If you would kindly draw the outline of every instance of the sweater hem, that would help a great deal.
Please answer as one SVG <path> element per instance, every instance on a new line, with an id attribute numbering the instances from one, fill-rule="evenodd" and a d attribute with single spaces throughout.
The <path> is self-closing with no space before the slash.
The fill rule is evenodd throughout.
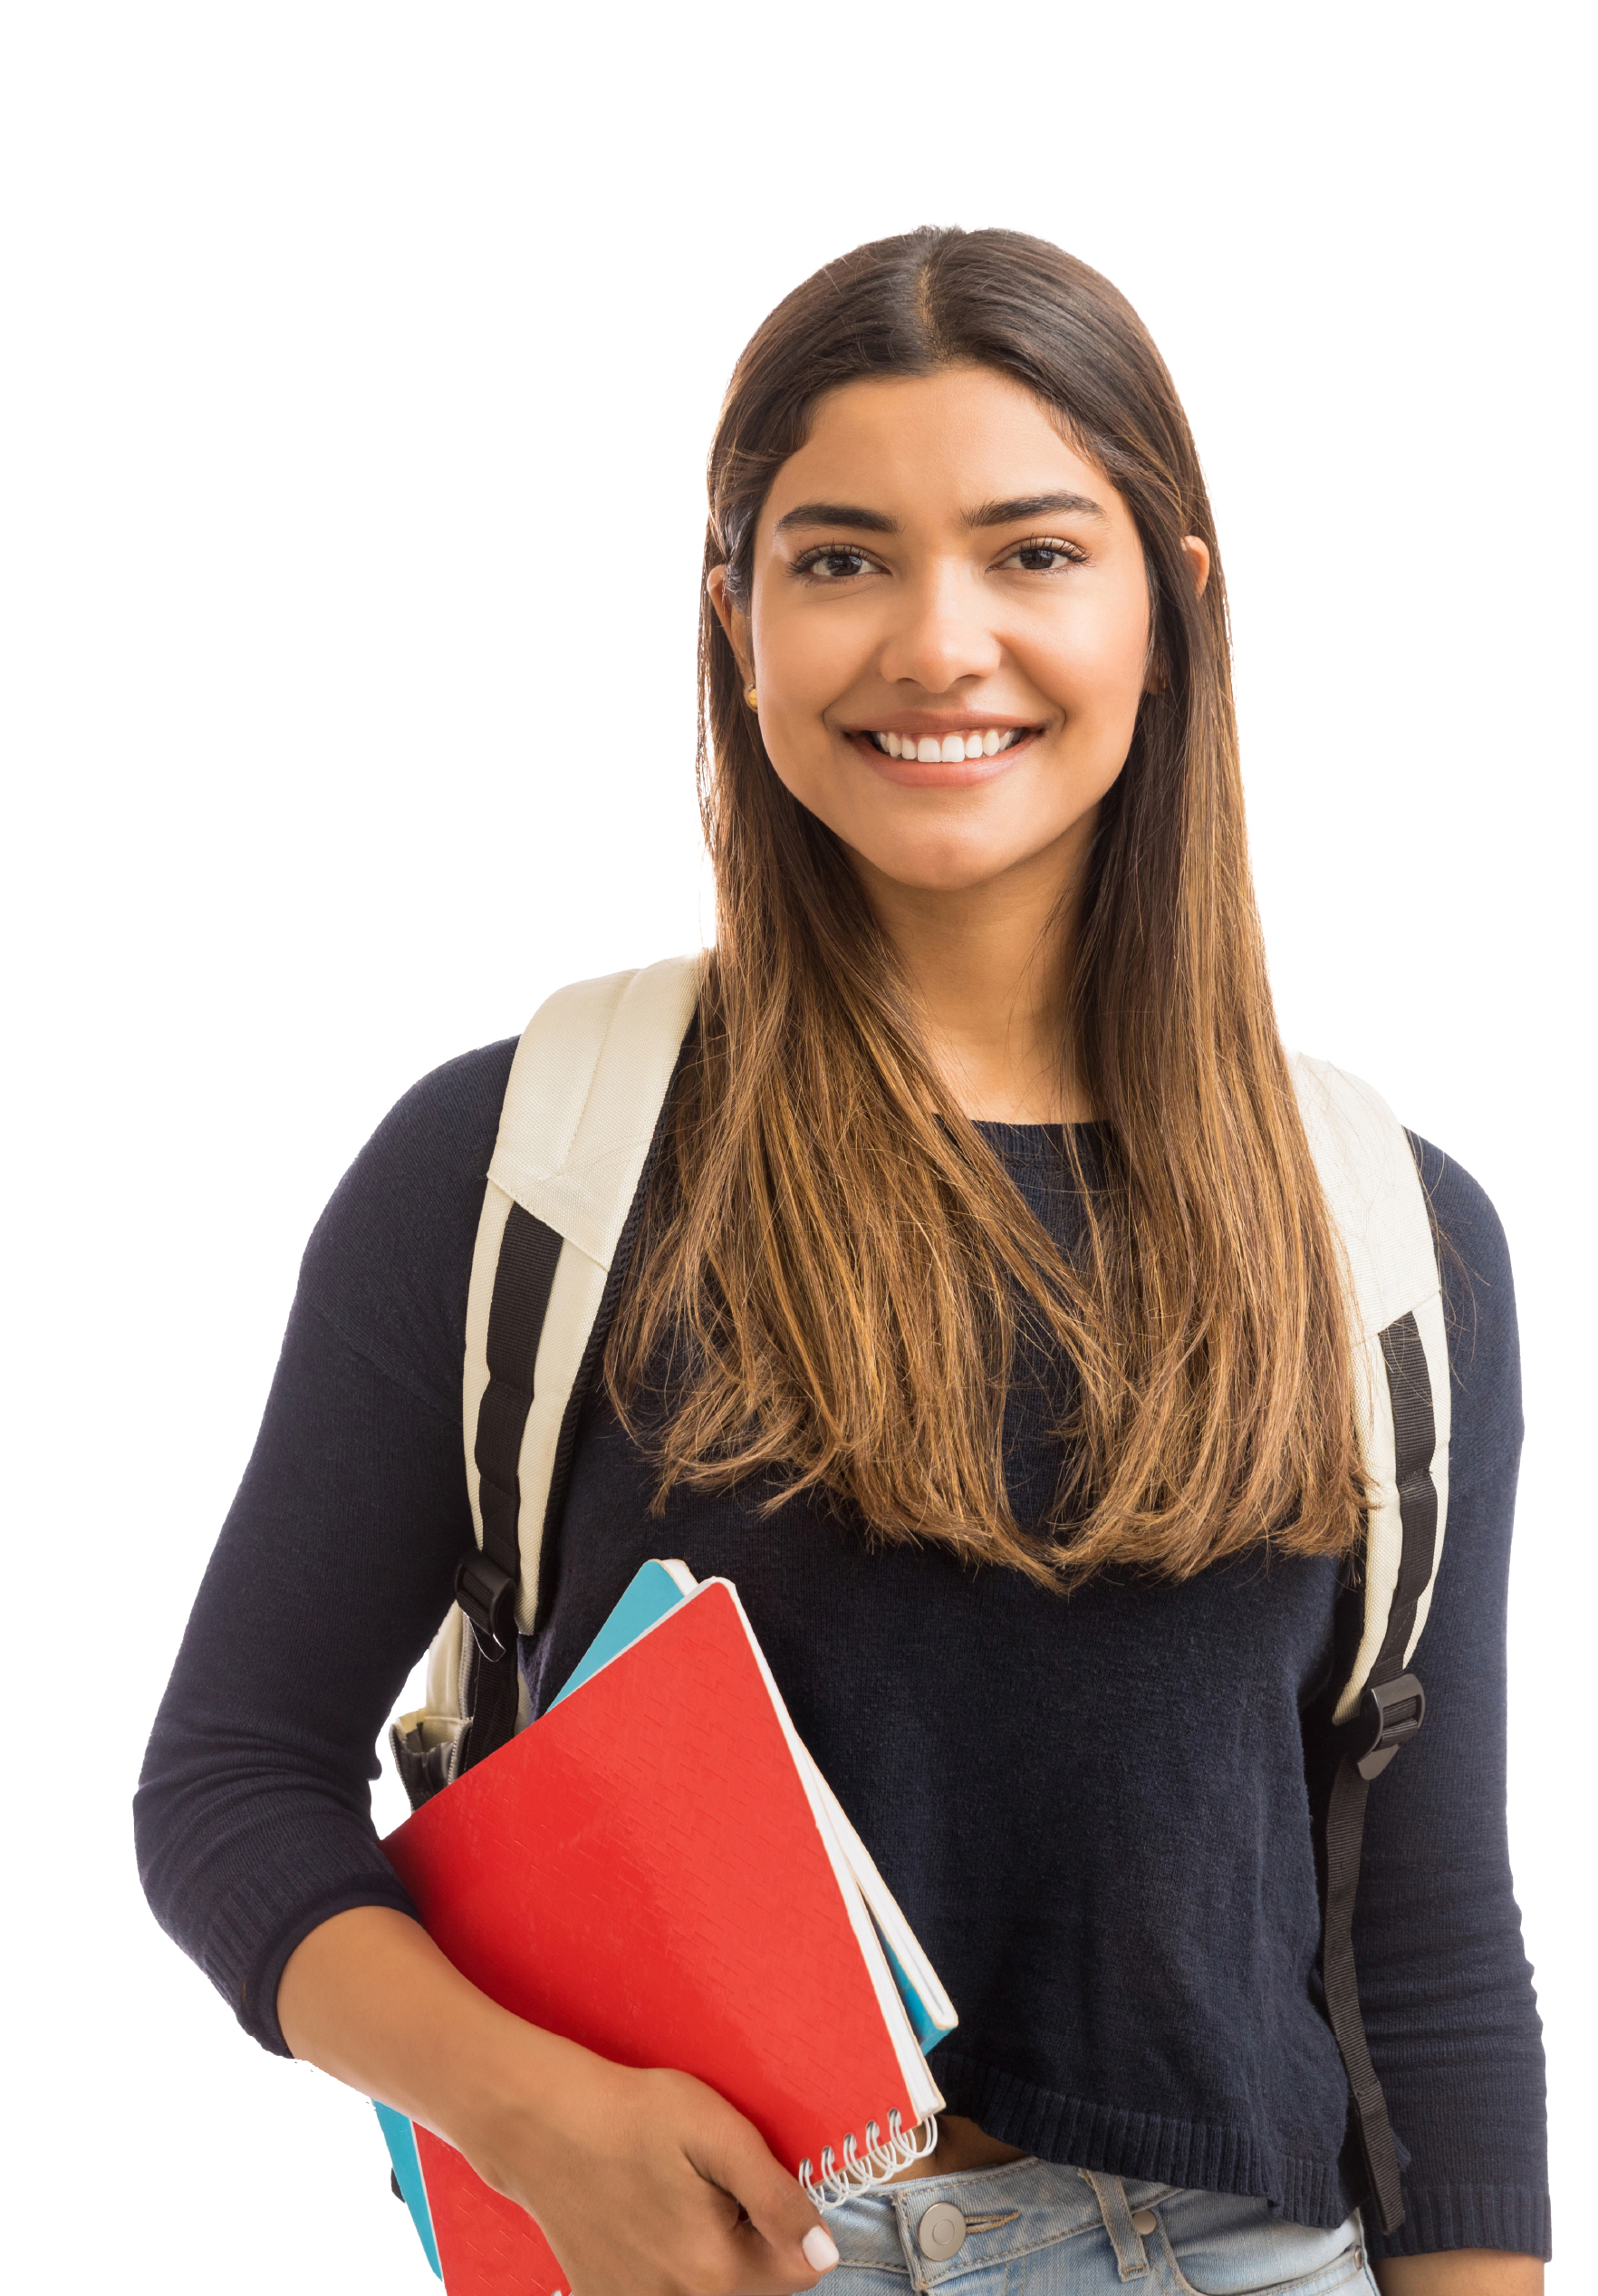
<path id="1" fill-rule="evenodd" d="M 1176 2118 L 1087 2100 L 1048 2090 L 960 2052 L 939 2050 L 933 2069 L 951 2111 L 972 2118 L 990 2137 L 1054 2163 L 1146 2182 L 1262 2199 L 1287 2221 L 1332 2230 L 1344 2221 L 1355 2204 L 1334 2156 L 1324 2158 L 1291 2154 L 1237 2125 Z"/>

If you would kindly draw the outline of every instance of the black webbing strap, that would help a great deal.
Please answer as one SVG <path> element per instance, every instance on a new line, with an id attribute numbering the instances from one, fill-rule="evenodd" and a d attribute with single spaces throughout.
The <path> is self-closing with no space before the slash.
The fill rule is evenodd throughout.
<path id="1" fill-rule="evenodd" d="M 1430 1471 L 1437 1442 L 1430 1369 L 1414 1314 L 1410 1311 L 1381 1333 L 1395 1433 L 1396 1476 L 1402 1527 L 1400 1568 L 1384 1639 L 1371 1678 L 1381 1683 L 1401 1671 L 1413 1630 L 1417 1606 L 1432 1577 L 1439 1501 Z"/>
<path id="2" fill-rule="evenodd" d="M 1380 1335 L 1392 1410 L 1401 1530 L 1400 1567 L 1382 1644 L 1356 1715 L 1341 1734 L 1345 1747 L 1333 1776 L 1326 1817 L 1326 1903 L 1323 1948 L 1323 1974 L 1329 2017 L 1349 2081 L 1363 2164 L 1384 2234 L 1399 2230 L 1404 2216 L 1396 2150 L 1387 2107 L 1372 2062 L 1358 1994 L 1352 1934 L 1369 1785 L 1421 1725 L 1426 1701 L 1417 1678 L 1401 1671 L 1420 1598 L 1433 1575 L 1439 1498 L 1430 1473 L 1436 1439 L 1430 1373 L 1415 1316 L 1409 1312 Z"/>
<path id="3" fill-rule="evenodd" d="M 470 1718 L 460 1741 L 457 1776 L 514 1736 L 518 1696 L 516 1602 L 520 1578 L 520 1452 L 534 1394 L 535 1361 L 563 1240 L 556 1231 L 513 1202 L 502 1239 L 490 1304 L 486 1346 L 489 1378 L 479 1405 L 474 1450 L 479 1477 L 483 1544 L 458 1567 L 454 1592 L 472 1630 L 477 1657 L 470 1672 Z"/>
<path id="4" fill-rule="evenodd" d="M 1353 1944 L 1353 1917 L 1359 1875 L 1365 1810 L 1370 1782 L 1353 1758 L 1344 1758 L 1336 1767 L 1326 1818 L 1327 1890 L 1323 1952 L 1323 1974 L 1328 2012 L 1349 2083 L 1366 2176 L 1385 2233 L 1397 2231 L 1403 2219 L 1397 2156 L 1384 2097 L 1371 2060 L 1359 2001 Z"/>

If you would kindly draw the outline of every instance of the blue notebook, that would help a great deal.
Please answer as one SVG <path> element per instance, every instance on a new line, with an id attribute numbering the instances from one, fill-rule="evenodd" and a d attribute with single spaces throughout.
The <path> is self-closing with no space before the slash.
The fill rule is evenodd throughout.
<path id="1" fill-rule="evenodd" d="M 553 1709 L 677 1606 L 697 1584 L 684 1563 L 653 1560 L 641 1566 L 615 1606 L 582 1660 L 551 1704 Z"/>
<path id="2" fill-rule="evenodd" d="M 407 2117 L 393 2108 L 372 2100 L 389 2150 L 394 2180 L 408 2208 L 430 2267 L 437 2276 L 443 2277 L 412 2125 Z"/>

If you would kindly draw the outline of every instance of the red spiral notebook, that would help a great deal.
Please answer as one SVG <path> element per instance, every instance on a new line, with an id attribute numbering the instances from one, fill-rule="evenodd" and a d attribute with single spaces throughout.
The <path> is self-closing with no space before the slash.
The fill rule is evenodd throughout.
<path id="1" fill-rule="evenodd" d="M 942 2104 L 846 1850 L 841 1815 L 797 1737 L 732 1586 L 708 1580 L 505 1746 L 417 1812 L 382 1845 L 433 1937 L 455 1965 L 505 2008 L 622 2064 L 682 2069 L 706 2081 L 752 2119 L 778 2159 L 800 2176 L 840 2175 L 871 2152 L 890 2166 L 890 2137 L 910 2132 Z M 558 2296 L 566 2282 L 532 2217 L 483 2185 L 458 2152 L 419 2127 L 416 2161 L 447 2296 Z"/>

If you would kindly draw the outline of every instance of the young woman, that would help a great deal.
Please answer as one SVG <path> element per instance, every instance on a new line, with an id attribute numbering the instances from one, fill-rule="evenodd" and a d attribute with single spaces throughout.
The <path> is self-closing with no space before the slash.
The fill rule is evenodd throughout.
<path id="1" fill-rule="evenodd" d="M 1507 1867 L 1502 1623 L 1520 1414 L 1509 1268 L 1492 1208 L 1460 1169 L 1415 1143 L 1450 1273 L 1455 1418 L 1447 1545 L 1421 1653 L 1431 1719 L 1371 1796 L 1355 1932 L 1363 2021 L 1404 2161 L 1404 2227 L 1384 2241 L 1366 2219 L 1346 2084 L 1318 1974 L 1329 1685 L 1361 1549 L 1362 1493 L 1337 1250 L 1276 1032 L 1248 880 L 1218 548 L 1197 456 L 1169 376 L 1135 314 L 1105 281 L 1046 244 L 1006 232 L 925 231 L 858 249 L 789 296 L 739 362 L 712 451 L 702 666 L 704 801 L 718 887 L 717 943 L 672 1091 L 520 1663 L 534 1709 L 566 1675 L 640 1560 L 665 1554 L 735 1580 L 798 1726 L 881 1865 L 961 2013 L 933 2066 L 951 2108 L 915 2178 L 821 2216 L 736 2111 L 688 2077 L 620 2069 L 503 2013 L 453 1972 L 410 1915 L 367 1815 L 373 1742 L 472 1543 L 458 1415 L 468 1264 L 512 1046 L 469 1054 L 421 1082 L 379 1128 L 313 1235 L 260 1440 L 207 1575 L 151 1743 L 138 1811 L 149 1899 L 257 2038 L 426 2121 L 538 2217 L 581 2296 L 873 2289 L 968 2276 L 970 2291 L 1278 2290 L 1514 2296 L 1541 2287 L 1547 2233 L 1539 2029 Z M 915 2232 L 931 2196 L 960 2211 L 959 2252 L 931 2264 Z"/>

